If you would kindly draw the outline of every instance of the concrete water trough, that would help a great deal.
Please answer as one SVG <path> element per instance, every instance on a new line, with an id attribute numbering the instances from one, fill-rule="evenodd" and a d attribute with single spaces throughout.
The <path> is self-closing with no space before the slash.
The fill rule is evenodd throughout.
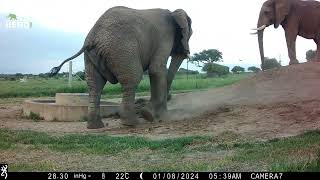
<path id="1" fill-rule="evenodd" d="M 85 121 L 87 117 L 88 113 L 89 96 L 85 93 L 57 93 L 55 99 L 56 100 L 40 99 L 30 100 L 26 100 L 23 105 L 23 113 L 25 116 L 29 116 L 31 112 L 37 114 L 46 121 Z M 106 117 L 117 114 L 119 110 L 120 105 L 118 103 L 103 101 L 101 101 L 100 108 L 100 113 L 102 117 Z"/>

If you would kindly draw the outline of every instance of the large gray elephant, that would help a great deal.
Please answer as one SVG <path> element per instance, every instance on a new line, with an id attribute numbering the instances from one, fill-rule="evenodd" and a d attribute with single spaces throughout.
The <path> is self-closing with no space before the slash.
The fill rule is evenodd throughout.
<path id="1" fill-rule="evenodd" d="M 172 12 L 164 9 L 156 9 L 138 10 L 125 7 L 113 7 L 105 12 L 98 20 L 89 33 L 86 38 L 83 46 L 78 53 L 62 62 L 60 66 L 56 67 L 51 70 L 51 75 L 56 75 L 64 63 L 71 60 L 84 53 L 85 68 L 88 88 L 89 90 L 89 100 L 87 128 L 92 129 L 100 128 L 104 127 L 100 115 L 100 101 L 101 93 L 107 81 L 113 84 L 120 83 L 122 87 L 123 95 L 120 113 L 121 120 L 124 125 L 133 126 L 138 123 L 135 106 L 135 93 L 138 85 L 142 78 L 144 71 L 148 70 L 150 79 L 151 89 L 151 94 L 150 105 L 143 108 L 141 114 L 149 118 L 155 119 L 163 117 L 167 110 L 167 98 L 169 89 L 176 73 L 183 60 L 188 57 L 190 53 L 189 46 L 189 40 L 192 34 L 191 19 L 184 10 L 178 9 Z M 166 66 L 170 55 L 172 59 L 168 70 Z"/>
<path id="2" fill-rule="evenodd" d="M 273 24 L 276 29 L 281 25 L 285 32 L 286 41 L 287 43 L 288 53 L 290 60 L 289 64 L 297 64 L 299 63 L 296 57 L 296 40 L 298 35 L 307 39 L 313 39 L 317 46 L 316 61 L 320 61 L 320 2 L 316 1 L 302 0 L 268 0 L 264 2 L 261 8 L 257 26 L 254 30 L 258 31 L 252 34 L 258 34 L 258 39 L 262 69 L 264 69 L 264 56 L 263 37 L 264 29 L 269 26 Z"/>

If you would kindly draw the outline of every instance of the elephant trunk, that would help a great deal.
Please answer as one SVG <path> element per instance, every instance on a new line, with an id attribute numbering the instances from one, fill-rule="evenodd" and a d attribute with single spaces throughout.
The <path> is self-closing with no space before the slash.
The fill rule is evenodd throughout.
<path id="1" fill-rule="evenodd" d="M 261 62 L 261 69 L 264 70 L 264 53 L 263 36 L 264 30 L 267 26 L 265 22 L 265 21 L 264 17 L 262 13 L 260 13 L 258 21 L 257 28 L 253 30 L 256 30 L 258 35 L 258 41 L 260 54 Z"/>
<path id="2" fill-rule="evenodd" d="M 259 47 L 261 62 L 261 69 L 264 70 L 264 57 L 265 59 L 264 54 L 264 49 L 263 40 L 263 36 L 264 30 L 262 30 L 258 32 L 258 39 Z"/>
<path id="3" fill-rule="evenodd" d="M 171 85 L 173 81 L 173 79 L 174 79 L 177 72 L 184 59 L 184 58 L 177 56 L 173 56 L 171 60 L 171 61 L 168 72 L 167 79 L 167 92 L 169 96 L 169 91 L 171 87 Z"/>

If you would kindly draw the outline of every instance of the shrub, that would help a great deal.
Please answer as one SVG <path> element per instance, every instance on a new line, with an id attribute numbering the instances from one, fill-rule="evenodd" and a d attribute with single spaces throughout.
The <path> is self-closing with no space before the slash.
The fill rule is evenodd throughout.
<path id="1" fill-rule="evenodd" d="M 208 63 L 204 65 L 202 69 L 203 71 L 207 72 L 208 76 L 213 76 L 215 75 L 220 76 L 229 74 L 229 67 L 221 65 L 214 63 Z"/>
<path id="2" fill-rule="evenodd" d="M 248 68 L 248 71 L 251 71 L 256 73 L 260 71 L 261 71 L 261 69 L 254 66 L 252 66 Z"/>
<path id="3" fill-rule="evenodd" d="M 230 70 L 234 73 L 238 73 L 246 71 L 245 70 L 243 67 L 239 66 L 235 66 L 235 68 L 234 66 L 232 70 Z"/>
<path id="4" fill-rule="evenodd" d="M 316 55 L 316 51 L 314 50 L 308 50 L 306 53 L 306 58 L 308 62 L 310 61 L 314 61 L 314 59 Z"/>
<path id="5" fill-rule="evenodd" d="M 41 117 L 38 113 L 35 113 L 31 111 L 29 115 L 24 118 L 30 119 L 36 121 L 42 120 L 45 118 Z"/>
<path id="6" fill-rule="evenodd" d="M 199 74 L 199 72 L 197 71 L 192 70 L 188 70 L 184 68 L 180 68 L 177 73 L 178 74 L 188 74 L 186 73 L 191 74 Z"/>
<path id="7" fill-rule="evenodd" d="M 281 67 L 281 64 L 274 58 L 268 59 L 270 58 L 265 58 L 264 64 L 264 68 L 262 68 L 266 70 L 269 69 Z"/>
<path id="8" fill-rule="evenodd" d="M 82 80 L 85 80 L 85 72 L 83 71 L 78 71 L 75 75 Z"/>

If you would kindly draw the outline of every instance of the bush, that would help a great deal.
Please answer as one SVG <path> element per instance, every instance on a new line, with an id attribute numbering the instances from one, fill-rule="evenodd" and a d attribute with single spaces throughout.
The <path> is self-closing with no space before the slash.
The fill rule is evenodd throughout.
<path id="1" fill-rule="evenodd" d="M 252 66 L 248 68 L 248 71 L 251 71 L 256 73 L 260 71 L 261 71 L 261 69 L 254 66 Z"/>
<path id="2" fill-rule="evenodd" d="M 42 118 L 38 113 L 35 113 L 31 111 L 29 115 L 27 116 L 25 116 L 25 118 L 30 119 L 35 121 L 44 120 L 43 116 Z"/>
<path id="3" fill-rule="evenodd" d="M 308 62 L 310 61 L 314 61 L 314 59 L 316 55 L 316 51 L 314 50 L 308 50 L 306 53 L 306 58 Z"/>
<path id="4" fill-rule="evenodd" d="M 24 77 L 25 76 L 21 73 L 17 73 L 14 75 L 16 79 L 17 77 L 19 79 Z"/>
<path id="5" fill-rule="evenodd" d="M 78 71 L 75 75 L 80 78 L 82 79 L 80 80 L 85 80 L 85 76 L 86 76 L 84 71 Z"/>
<path id="6" fill-rule="evenodd" d="M 9 77 L 9 80 L 11 81 L 15 81 L 18 80 L 14 77 Z"/>
<path id="7" fill-rule="evenodd" d="M 207 72 L 208 76 L 216 76 L 214 75 L 220 76 L 229 74 L 229 67 L 221 65 L 214 63 L 207 63 L 207 65 L 206 63 L 202 69 L 203 71 Z"/>
<path id="8" fill-rule="evenodd" d="M 242 67 L 240 66 L 236 66 L 231 70 L 233 73 L 238 73 L 243 72 L 246 70 Z"/>
<path id="9" fill-rule="evenodd" d="M 264 68 L 262 68 L 266 70 L 269 69 L 281 67 L 281 64 L 274 58 L 268 59 L 270 58 L 265 58 L 264 64 Z"/>
<path id="10" fill-rule="evenodd" d="M 182 68 L 180 68 L 177 73 L 178 74 L 188 74 L 186 73 L 191 74 L 199 74 L 199 72 L 197 71 L 189 70 Z"/>

